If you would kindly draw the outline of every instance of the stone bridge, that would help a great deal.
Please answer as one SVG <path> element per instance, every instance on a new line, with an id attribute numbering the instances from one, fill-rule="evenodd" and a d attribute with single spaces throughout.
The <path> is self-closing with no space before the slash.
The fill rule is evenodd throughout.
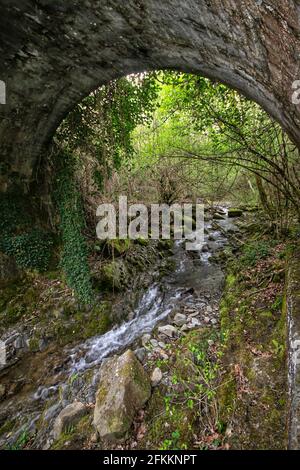
<path id="1" fill-rule="evenodd" d="M 0 190 L 6 191 L 12 178 L 20 177 L 22 181 L 29 182 L 34 178 L 35 170 L 47 153 L 47 146 L 61 121 L 72 107 L 92 90 L 114 78 L 130 73 L 153 69 L 168 68 L 199 74 L 219 80 L 236 89 L 257 102 L 285 128 L 296 144 L 300 145 L 300 107 L 292 103 L 292 83 L 300 77 L 300 24 L 300 0 L 83 0 L 0 0 L 0 79 L 6 85 L 6 104 L 0 104 L 0 127 L 1 165 Z"/>

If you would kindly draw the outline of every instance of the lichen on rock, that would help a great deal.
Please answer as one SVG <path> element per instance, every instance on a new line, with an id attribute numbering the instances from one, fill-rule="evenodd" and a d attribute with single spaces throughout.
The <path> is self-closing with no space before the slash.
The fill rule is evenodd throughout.
<path id="1" fill-rule="evenodd" d="M 131 350 L 127 350 L 122 356 L 109 358 L 101 367 L 101 380 L 96 399 L 96 404 L 94 414 L 94 425 L 98 433 L 102 439 L 110 441 L 119 439 L 125 436 L 129 430 L 133 421 L 136 412 L 143 407 L 149 398 L 151 393 L 151 387 L 149 378 L 135 355 Z"/>

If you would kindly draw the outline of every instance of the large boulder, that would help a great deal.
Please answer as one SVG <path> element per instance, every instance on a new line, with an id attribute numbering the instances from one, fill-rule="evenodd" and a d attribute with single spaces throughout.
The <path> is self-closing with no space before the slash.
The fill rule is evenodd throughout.
<path id="1" fill-rule="evenodd" d="M 81 402 L 73 402 L 61 411 L 57 417 L 54 423 L 53 433 L 55 439 L 58 439 L 63 432 L 76 425 L 80 419 L 84 416 L 89 413 L 89 408 Z"/>
<path id="2" fill-rule="evenodd" d="M 107 360 L 101 367 L 101 376 L 100 385 L 96 397 L 96 403 L 94 413 L 94 425 L 100 437 L 105 440 L 112 441 L 119 439 L 125 436 L 132 424 L 136 412 L 144 406 L 151 394 L 151 387 L 150 380 L 139 361 L 131 350 L 127 350 L 124 354 L 119 357 L 113 357 Z"/>

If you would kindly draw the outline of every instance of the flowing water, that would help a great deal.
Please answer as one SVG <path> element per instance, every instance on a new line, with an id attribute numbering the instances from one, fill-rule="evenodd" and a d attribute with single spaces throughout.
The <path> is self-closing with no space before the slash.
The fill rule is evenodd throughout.
<path id="1" fill-rule="evenodd" d="M 99 378 L 99 366 L 104 359 L 114 354 L 121 352 L 135 343 L 145 333 L 150 333 L 159 322 L 163 322 L 173 310 L 183 305 L 187 308 L 200 310 L 204 307 L 210 305 L 216 305 L 221 295 L 224 277 L 221 266 L 210 261 L 211 256 L 224 248 L 228 242 L 226 232 L 230 229 L 235 231 L 235 226 L 231 220 L 226 217 L 217 221 L 217 225 L 211 219 L 205 223 L 205 247 L 198 252 L 186 252 L 185 247 L 185 241 L 176 241 L 174 248 L 174 255 L 175 267 L 173 272 L 165 277 L 158 283 L 152 284 L 144 294 L 136 307 L 130 320 L 115 327 L 103 335 L 93 337 L 71 349 L 67 347 L 63 353 L 64 358 L 62 372 L 51 385 L 42 385 L 35 391 L 22 398 L 23 404 L 18 407 L 13 398 L 7 405 L 8 409 L 19 409 L 14 418 L 19 417 L 21 425 L 18 432 L 10 439 L 11 443 L 25 428 L 32 433 L 36 432 L 36 423 L 47 400 L 57 401 L 48 411 L 50 428 L 55 417 L 61 409 L 76 398 L 88 402 L 93 402 Z M 36 447 L 42 447 L 45 442 L 45 436 L 38 436 L 36 440 Z M 85 380 L 86 374 L 92 370 L 92 378 L 87 386 Z M 70 377 L 75 377 L 73 386 L 70 388 Z M 0 448 L 4 444 L 0 439 Z"/>

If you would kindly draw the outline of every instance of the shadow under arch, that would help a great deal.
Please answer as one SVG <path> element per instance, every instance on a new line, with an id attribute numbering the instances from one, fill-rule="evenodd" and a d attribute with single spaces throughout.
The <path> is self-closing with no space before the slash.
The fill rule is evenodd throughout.
<path id="1" fill-rule="evenodd" d="M 300 110 L 291 102 L 292 84 L 298 75 L 297 54 L 300 49 L 298 15 L 297 7 L 293 1 L 269 1 L 270 5 L 252 0 L 246 4 L 224 0 L 213 0 L 209 2 L 202 0 L 167 0 L 163 2 L 144 0 L 123 2 L 114 0 L 104 2 L 97 0 L 92 5 L 74 1 L 67 4 L 59 0 L 54 2 L 28 0 L 22 4 L 14 0 L 2 8 L 0 23 L 1 36 L 4 44 L 0 77 L 7 85 L 7 104 L 0 107 L 0 138 L 2 159 L 8 168 L 7 172 L 20 174 L 24 179 L 30 181 L 39 156 L 46 153 L 46 148 L 59 124 L 73 107 L 92 91 L 112 80 L 128 74 L 151 70 L 170 69 L 201 75 L 221 82 L 237 90 L 257 103 L 283 126 L 295 143 L 300 145 Z"/>

